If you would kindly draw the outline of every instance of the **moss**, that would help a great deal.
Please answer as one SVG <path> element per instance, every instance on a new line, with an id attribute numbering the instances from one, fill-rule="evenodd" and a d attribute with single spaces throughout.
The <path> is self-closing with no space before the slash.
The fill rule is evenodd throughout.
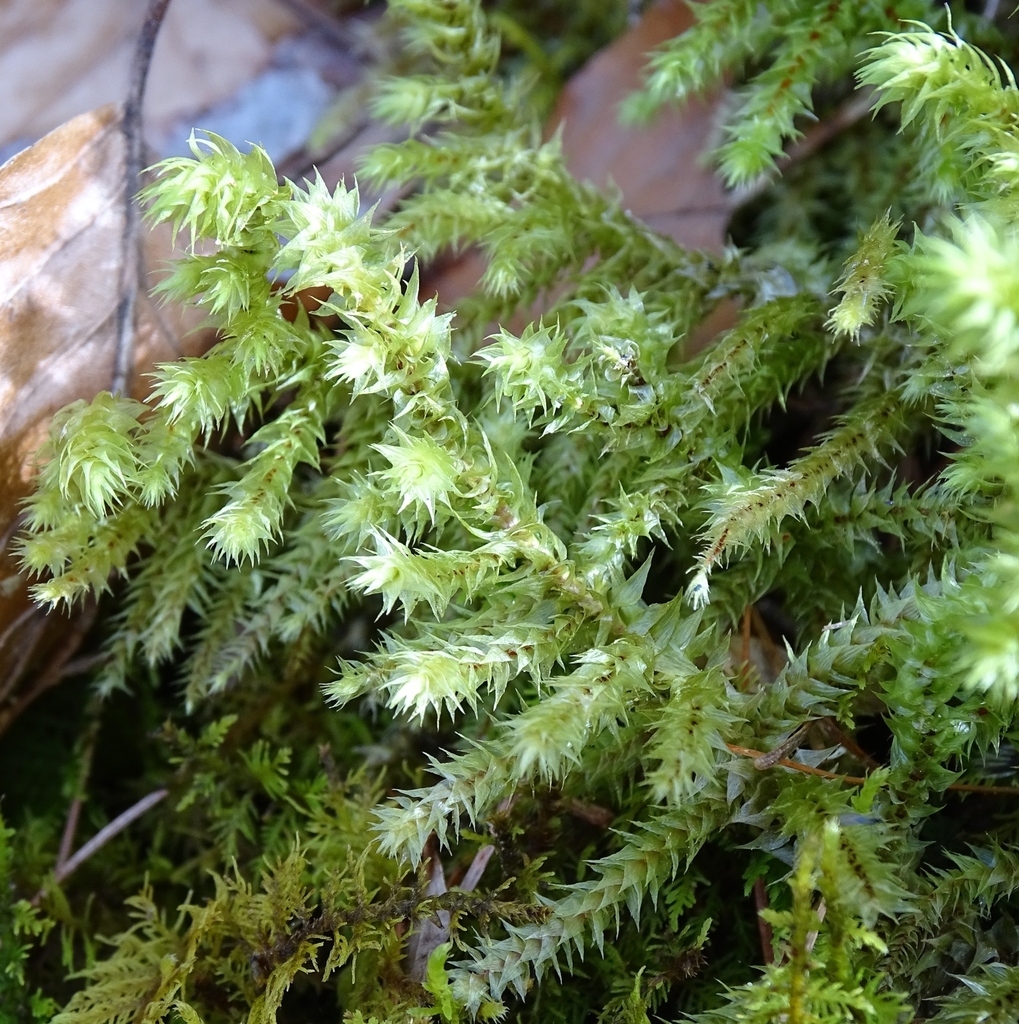
<path id="1" fill-rule="evenodd" d="M 58 936 L 80 987 L 56 1021 L 65 1024 L 147 1021 L 491 1019 L 640 1021 L 686 1013 L 702 1023 L 1005 1020 L 1017 994 L 1015 701 L 1019 686 L 1016 488 L 1019 484 L 1016 97 L 1009 44 L 974 16 L 926 3 L 704 3 L 695 30 L 662 48 L 630 113 L 643 114 L 735 75 L 741 93 L 716 160 L 732 184 L 771 173 L 784 145 L 861 83 L 873 88 L 881 115 L 804 154 L 738 218 L 749 248 L 717 255 L 683 250 L 568 173 L 539 128 L 551 78 L 529 85 L 501 55 L 494 23 L 474 0 L 393 0 L 417 68 L 379 91 L 377 114 L 414 127 L 409 141 L 375 149 L 363 171 L 375 184 L 417 187 L 379 223 L 352 188 L 278 182 L 269 161 L 210 136 L 159 168 L 148 211 L 205 247 L 178 262 L 166 291 L 206 308 L 222 337 L 207 356 L 162 366 L 147 404 L 103 395 L 56 418 L 21 549 L 41 602 L 57 605 L 104 592 L 106 661 L 94 680 L 99 696 L 142 708 L 133 723 L 111 714 L 101 745 L 144 732 L 134 787 L 170 789 L 160 807 L 107 845 L 62 886 L 49 879 L 30 969 L 52 980 Z M 477 293 L 453 315 L 420 290 L 418 261 L 471 244 L 490 261 Z M 22 889 L 54 862 L 59 806 L 13 840 L 7 870 Z M 699 352 L 686 350 L 693 331 L 727 298 L 740 306 L 738 322 Z M 288 322 L 280 308 L 306 287 L 331 293 L 319 310 Z M 499 327 L 540 296 L 555 295 L 545 315 L 518 333 Z M 121 809 L 102 773 L 90 823 Z M 970 30 L 998 48 L 999 64 L 961 39 Z"/>

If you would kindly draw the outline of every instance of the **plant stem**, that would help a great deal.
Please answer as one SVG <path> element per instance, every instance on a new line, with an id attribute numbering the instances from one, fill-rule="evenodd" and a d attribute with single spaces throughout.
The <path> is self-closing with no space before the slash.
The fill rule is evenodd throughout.
<path id="1" fill-rule="evenodd" d="M 765 764 L 764 768 L 779 766 L 828 779 L 837 780 L 850 785 L 865 785 L 866 778 L 840 774 L 809 766 L 783 757 L 772 765 Z M 1000 786 L 965 783 L 953 783 L 946 787 L 949 791 L 968 792 L 984 795 L 1011 796 L 1019 797 L 1019 787 Z M 733 753 L 752 758 L 756 761 L 765 756 L 764 752 L 727 743 L 727 748 Z"/>
<path id="2" fill-rule="evenodd" d="M 159 789 L 142 798 L 104 827 L 61 866 L 57 866 L 54 871 L 54 881 L 59 884 L 72 874 L 75 870 L 108 842 L 168 795 L 168 789 Z M 40 890 L 33 898 L 31 902 L 33 906 L 38 905 L 44 895 L 44 890 Z"/>
<path id="3" fill-rule="evenodd" d="M 71 658 L 84 640 L 96 617 L 96 605 L 92 601 L 70 625 L 67 632 L 67 639 L 36 679 L 35 683 L 27 690 L 13 706 L 0 711 L 0 737 L 11 725 L 38 697 L 57 684 L 69 674 L 66 670 Z"/>
<path id="4" fill-rule="evenodd" d="M 763 878 L 759 877 L 753 883 L 753 892 L 757 916 L 757 924 L 761 944 L 763 961 L 766 966 L 774 963 L 773 938 L 773 931 L 770 923 L 761 916 L 761 912 L 769 908 L 769 900 L 766 887 Z"/>
<path id="5" fill-rule="evenodd" d="M 134 316 L 139 272 L 138 246 L 139 209 L 136 197 L 139 191 L 143 159 L 142 112 L 148 74 L 156 39 L 171 0 L 149 0 L 144 22 L 135 47 L 121 127 L 125 142 L 124 203 L 124 223 L 122 243 L 122 262 L 117 315 L 117 343 L 111 391 L 115 394 L 125 394 L 133 369 Z"/>

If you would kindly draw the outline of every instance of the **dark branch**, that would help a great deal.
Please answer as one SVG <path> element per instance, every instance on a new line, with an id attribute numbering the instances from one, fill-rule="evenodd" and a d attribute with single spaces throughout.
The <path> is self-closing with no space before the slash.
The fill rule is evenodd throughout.
<path id="1" fill-rule="evenodd" d="M 96 614 L 96 605 L 91 601 L 71 624 L 65 635 L 66 640 L 32 684 L 13 705 L 0 710 L 0 736 L 2 736 L 14 721 L 39 697 L 66 677 L 65 668 L 83 641 L 94 621 Z M 41 618 L 40 622 L 44 624 L 46 620 Z"/>
<path id="2" fill-rule="evenodd" d="M 862 119 L 873 108 L 874 96 L 872 89 L 861 89 L 842 105 L 803 134 L 776 162 L 777 172 L 783 173 L 791 167 L 816 153 L 829 142 Z M 763 174 L 759 178 L 745 186 L 734 190 L 731 194 L 731 207 L 736 209 L 763 194 L 774 183 L 774 175 Z"/>
<path id="3" fill-rule="evenodd" d="M 159 789 L 145 796 L 109 823 L 87 842 L 72 856 L 62 864 L 55 868 L 54 879 L 58 884 L 62 882 L 95 853 L 142 815 L 161 801 L 167 796 L 169 790 Z M 45 894 L 45 890 L 40 890 L 33 898 L 31 902 L 33 906 L 38 905 Z"/>
<path id="4" fill-rule="evenodd" d="M 56 862 L 55 870 L 60 871 L 72 856 L 76 832 L 90 777 L 96 744 L 101 723 L 102 698 L 95 693 L 89 703 L 87 724 L 79 745 L 81 751 L 78 775 L 74 791 L 67 815 Z"/>
<path id="5" fill-rule="evenodd" d="M 774 963 L 773 940 L 773 931 L 770 923 L 761 916 L 762 911 L 769 909 L 770 905 L 764 878 L 757 877 L 753 885 L 753 893 L 756 911 L 757 923 L 762 952 L 763 962 L 767 965 Z"/>
<path id="6" fill-rule="evenodd" d="M 125 215 L 122 247 L 123 261 L 121 271 L 117 317 L 117 343 L 111 392 L 121 394 L 126 391 L 133 368 L 133 348 L 135 325 L 135 306 L 138 284 L 138 245 L 139 209 L 136 198 L 140 188 L 140 179 L 143 163 L 142 111 L 148 73 L 156 40 L 170 0 L 149 0 L 144 23 L 135 47 L 121 127 L 125 141 L 125 162 L 124 193 Z"/>

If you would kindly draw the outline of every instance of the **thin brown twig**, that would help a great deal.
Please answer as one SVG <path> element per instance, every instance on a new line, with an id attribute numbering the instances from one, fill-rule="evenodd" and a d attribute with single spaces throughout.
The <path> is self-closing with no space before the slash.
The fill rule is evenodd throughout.
<path id="1" fill-rule="evenodd" d="M 858 122 L 873 108 L 874 90 L 870 88 L 863 88 L 856 91 L 851 97 L 828 116 L 817 123 L 788 149 L 782 161 L 782 165 L 789 165 L 812 155 L 843 131 Z"/>
<path id="2" fill-rule="evenodd" d="M 70 860 L 81 810 L 84 800 L 80 794 L 76 794 L 70 803 L 67 815 L 55 866 L 58 871 Z M 91 761 L 91 749 L 88 753 L 88 760 Z"/>
<path id="3" fill-rule="evenodd" d="M 145 796 L 109 823 L 62 865 L 54 870 L 54 881 L 59 884 L 68 877 L 89 858 L 143 814 L 157 804 L 167 796 L 169 790 L 159 789 Z M 31 901 L 32 905 L 38 905 L 46 893 L 44 889 L 38 892 Z"/>
<path id="4" fill-rule="evenodd" d="M 72 855 L 76 833 L 91 771 L 95 748 L 101 722 L 100 714 L 102 705 L 101 698 L 97 694 L 90 699 L 88 710 L 88 721 L 80 743 L 81 755 L 78 774 L 68 811 L 57 857 L 56 868 L 59 871 Z"/>
<path id="5" fill-rule="evenodd" d="M 817 720 L 816 724 L 831 738 L 844 747 L 846 751 L 858 760 L 866 767 L 871 770 L 881 767 L 880 763 L 868 753 L 832 718 L 828 717 Z"/>
<path id="6" fill-rule="evenodd" d="M 873 101 L 873 89 L 860 89 L 841 106 L 811 128 L 781 156 L 775 161 L 775 171 L 779 175 L 795 164 L 814 154 L 839 134 L 859 121 L 871 110 Z M 663 212 L 671 216 L 695 216 L 700 214 L 716 212 L 733 212 L 760 196 L 774 183 L 776 176 L 774 172 L 762 174 L 753 181 L 728 193 L 726 203 L 722 205 L 714 204 L 707 206 L 686 206 Z"/>
<path id="7" fill-rule="evenodd" d="M 771 750 L 754 759 L 754 766 L 760 770 L 764 770 L 773 766 L 785 758 L 787 754 L 797 749 L 809 730 L 811 723 L 807 722 L 802 724 L 791 733 Z"/>
<path id="8" fill-rule="evenodd" d="M 562 805 L 568 813 L 581 820 L 598 828 L 605 829 L 609 828 L 617 815 L 615 811 L 600 805 L 584 802 L 573 798 Z"/>
<path id="9" fill-rule="evenodd" d="M 763 648 L 768 664 L 773 676 L 777 677 L 785 665 L 785 659 L 782 650 L 774 641 L 764 619 L 756 605 L 750 605 L 753 627 L 757 634 Z"/>
<path id="10" fill-rule="evenodd" d="M 761 945 L 763 961 L 766 966 L 774 963 L 773 932 L 771 924 L 761 916 L 761 912 L 769 908 L 769 901 L 765 884 L 763 878 L 757 877 L 753 884 L 753 892 L 756 910 L 757 923 Z"/>
<path id="11" fill-rule="evenodd" d="M 95 618 L 96 608 L 94 603 L 86 607 L 69 628 L 66 641 L 57 652 L 40 674 L 30 689 L 12 706 L 0 711 L 0 736 L 2 736 L 14 721 L 40 696 L 65 678 L 65 669 L 73 655 L 83 641 Z"/>
<path id="12" fill-rule="evenodd" d="M 356 143 L 358 136 L 371 125 L 366 113 L 357 121 L 341 131 L 325 145 L 313 152 L 304 147 L 289 156 L 280 163 L 277 170 L 277 178 L 282 183 L 287 180 L 298 182 L 312 176 L 320 165 L 324 165 L 339 155 L 345 148 Z"/>
<path id="13" fill-rule="evenodd" d="M 168 795 L 168 789 L 159 789 L 142 798 L 115 818 L 86 843 L 53 874 L 58 884 L 68 877 L 88 859 L 108 842 Z"/>
<path id="14" fill-rule="evenodd" d="M 873 103 L 873 89 L 866 88 L 859 90 L 848 100 L 826 117 L 804 133 L 802 137 L 790 146 L 783 156 L 776 160 L 776 169 L 780 175 L 795 164 L 814 154 L 839 134 L 859 121 L 871 110 Z M 770 187 L 774 180 L 773 175 L 763 174 L 755 180 L 731 193 L 733 210 L 758 197 Z"/>
<path id="15" fill-rule="evenodd" d="M 306 682 L 306 676 L 288 667 L 278 688 L 267 693 L 230 727 L 224 740 L 222 750 L 231 751 L 241 747 L 254 730 L 260 727 L 269 711 L 276 705 L 285 701 Z"/>
<path id="16" fill-rule="evenodd" d="M 751 655 L 751 608 L 749 604 L 745 609 L 741 622 L 741 640 L 742 672 L 741 689 L 746 689 L 750 683 Z"/>
<path id="17" fill-rule="evenodd" d="M 7 547 L 11 540 L 20 529 L 26 519 L 26 510 L 22 510 L 15 515 L 15 517 L 0 536 L 0 556 L 6 551 Z"/>
<path id="18" fill-rule="evenodd" d="M 75 658 L 67 662 L 61 670 L 62 679 L 84 674 L 93 668 L 110 660 L 110 654 L 106 652 L 98 652 L 93 654 Z"/>
<path id="19" fill-rule="evenodd" d="M 32 603 L 20 613 L 0 634 L 0 651 L 4 648 L 10 638 L 26 621 L 39 612 L 39 608 Z"/>
<path id="20" fill-rule="evenodd" d="M 0 688 L 0 703 L 4 702 L 15 689 L 30 661 L 35 651 L 46 624 L 45 616 L 40 613 L 33 623 L 30 619 L 24 631 L 27 635 L 22 638 L 23 647 L 18 657 Z"/>
<path id="21" fill-rule="evenodd" d="M 779 766 L 786 767 L 803 773 L 840 781 L 853 785 L 862 785 L 866 782 L 865 778 L 839 774 L 816 768 L 786 758 L 782 758 L 770 767 Z M 727 748 L 732 752 L 756 760 L 764 756 L 764 752 L 726 743 Z M 1019 795 L 1019 788 L 1015 791 Z"/>
<path id="22" fill-rule="evenodd" d="M 803 764 L 783 757 L 775 766 L 781 766 L 807 774 L 838 781 L 852 785 L 865 785 L 866 778 L 835 773 Z M 952 783 L 946 787 L 949 791 L 966 792 L 984 795 L 1013 796 L 1019 797 L 1019 787 L 1000 786 L 965 783 Z M 764 755 L 764 752 L 727 743 L 727 748 L 733 753 L 756 760 Z"/>
<path id="23" fill-rule="evenodd" d="M 959 783 L 953 783 L 947 787 L 949 790 L 957 792 L 967 792 L 985 795 L 1019 796 L 1019 787 L 999 786 L 981 784 Z"/>
<path id="24" fill-rule="evenodd" d="M 138 251 L 139 209 L 136 197 L 140 189 L 144 152 L 142 132 L 142 112 L 148 74 L 157 36 L 171 0 L 149 0 L 144 22 L 135 46 L 121 127 L 125 142 L 124 203 L 124 222 L 122 244 L 122 259 L 117 316 L 117 342 L 111 392 L 122 395 L 127 389 L 133 368 L 133 347 L 135 328 L 135 309 L 138 286 L 139 255 Z"/>

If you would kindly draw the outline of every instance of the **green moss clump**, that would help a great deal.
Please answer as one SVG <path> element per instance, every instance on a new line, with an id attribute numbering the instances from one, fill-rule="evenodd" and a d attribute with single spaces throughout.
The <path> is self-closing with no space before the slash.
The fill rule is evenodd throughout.
<path id="1" fill-rule="evenodd" d="M 570 174 L 539 128 L 551 78 L 519 74 L 477 0 L 392 0 L 421 71 L 389 81 L 374 100 L 378 116 L 413 126 L 409 140 L 375 149 L 362 172 L 375 186 L 417 186 L 394 213 L 377 220 L 352 186 L 280 182 L 266 157 L 210 136 L 193 141 L 194 158 L 166 160 L 146 195 L 151 222 L 168 221 L 193 244 L 164 289 L 207 310 L 222 338 L 206 356 L 162 366 L 147 403 L 105 395 L 67 408 L 55 419 L 21 551 L 38 600 L 56 607 L 108 592 L 104 663 L 93 684 L 108 707 L 137 707 L 159 741 L 139 740 L 137 783 L 172 791 L 136 832 L 119 836 L 62 888 L 45 875 L 56 831 L 28 825 L 0 869 L 44 891 L 40 913 L 9 903 L 0 957 L 50 978 L 57 934 L 78 981 L 58 1024 L 495 1019 L 646 1022 L 651 1014 L 715 1024 L 1014 1020 L 1019 994 L 1016 702 L 1019 692 L 1019 97 L 1010 69 L 1015 41 L 980 17 L 927 2 L 706 2 L 693 29 L 651 55 L 648 82 L 628 111 L 642 117 L 733 76 L 738 97 L 716 160 L 730 186 L 773 180 L 732 222 L 741 246 L 716 255 L 682 249 Z M 451 314 L 420 289 L 419 262 L 471 245 L 488 260 L 478 292 Z M 874 113 L 777 174 L 775 161 L 811 118 L 834 116 L 857 85 L 874 90 Z M 695 330 L 724 301 L 740 308 L 735 325 L 695 351 Z M 517 334 L 503 325 L 545 295 L 548 311 Z M 496 18 L 526 55 L 531 39 L 510 10 Z M 293 318 L 297 296 L 313 287 L 330 298 Z M 35 954 L 11 945 L 13 929 L 38 940 Z"/>

